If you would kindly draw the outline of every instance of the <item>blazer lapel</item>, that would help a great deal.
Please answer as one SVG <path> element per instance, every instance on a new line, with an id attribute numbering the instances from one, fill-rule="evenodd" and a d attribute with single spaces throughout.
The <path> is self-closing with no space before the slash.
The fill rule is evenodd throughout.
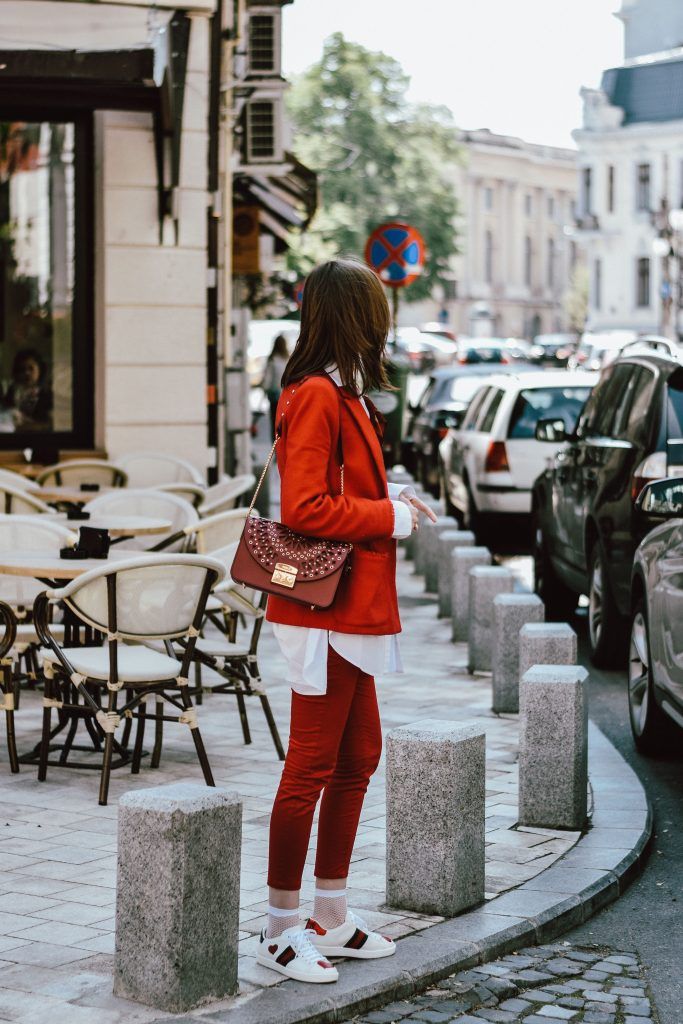
<path id="1" fill-rule="evenodd" d="M 378 434 L 370 418 L 358 398 L 347 393 L 344 389 L 340 388 L 340 393 L 345 401 L 345 406 L 355 421 L 367 443 L 383 489 L 387 494 L 386 476 L 381 447 Z"/>

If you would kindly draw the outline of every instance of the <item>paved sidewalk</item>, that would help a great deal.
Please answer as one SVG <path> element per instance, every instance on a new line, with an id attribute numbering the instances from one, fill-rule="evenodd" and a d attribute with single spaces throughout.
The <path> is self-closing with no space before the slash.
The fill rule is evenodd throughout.
<path id="1" fill-rule="evenodd" d="M 454 974 L 424 993 L 409 1000 L 396 1001 L 378 1010 L 353 1018 L 353 1024 L 396 1024 L 403 1021 L 419 1024 L 548 1024 L 567 1022 L 591 1024 L 648 1024 L 656 1014 L 653 1001 L 636 954 L 592 946 L 587 948 L 561 943 L 525 949 L 484 965 Z"/>
<path id="2" fill-rule="evenodd" d="M 51 1024 L 92 1020 L 91 1008 L 98 1007 L 98 1022 L 151 1021 L 157 1013 L 111 996 L 115 888 L 117 800 L 124 791 L 177 780 L 201 778 L 188 731 L 168 726 L 161 769 L 153 772 L 145 765 L 137 778 L 124 771 L 113 772 L 109 807 L 97 806 L 97 773 L 50 768 L 47 783 L 37 783 L 35 767 L 23 767 L 19 776 L 0 771 L 0 850 L 4 869 L 0 884 L 0 1017 L 30 1024 L 50 1018 Z M 378 685 L 384 728 L 434 716 L 478 723 L 487 733 L 487 895 L 488 899 L 537 875 L 565 853 L 579 838 L 578 833 L 515 828 L 517 795 L 517 718 L 490 712 L 490 680 L 470 677 L 466 671 L 466 647 L 449 643 L 449 623 L 437 620 L 433 597 L 424 595 L 422 581 L 411 574 L 410 563 L 400 562 L 399 577 L 405 631 L 402 642 L 406 674 L 381 680 Z M 255 963 L 256 937 L 264 920 L 268 820 L 280 770 L 258 701 L 248 702 L 254 743 L 243 746 L 236 710 L 229 697 L 208 696 L 198 714 L 218 785 L 238 791 L 244 800 L 240 957 L 241 993 L 280 983 L 280 977 Z M 426 928 L 441 918 L 398 912 L 384 908 L 385 866 L 384 764 L 372 780 L 365 805 L 351 872 L 351 902 L 372 925 L 397 938 Z M 286 738 L 290 689 L 282 682 L 283 664 L 270 629 L 265 627 L 261 650 L 262 668 L 282 735 Z M 17 719 L 19 750 L 27 750 L 39 737 L 40 697 L 25 692 Z M 304 912 L 309 908 L 313 885 L 311 852 L 303 885 Z"/>

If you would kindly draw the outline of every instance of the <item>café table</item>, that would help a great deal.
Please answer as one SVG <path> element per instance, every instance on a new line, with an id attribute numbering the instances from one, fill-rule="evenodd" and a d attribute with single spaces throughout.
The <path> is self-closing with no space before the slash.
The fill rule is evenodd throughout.
<path id="1" fill-rule="evenodd" d="M 77 487 L 57 485 L 43 487 L 36 485 L 26 489 L 27 493 L 47 503 L 64 503 L 78 505 L 83 505 L 103 494 L 113 491 L 119 491 L 122 489 L 109 486 L 102 486 L 95 490 L 82 490 Z"/>
<path id="2" fill-rule="evenodd" d="M 82 526 L 106 530 L 112 538 L 118 538 L 170 533 L 173 527 L 172 521 L 160 518 L 137 515 L 121 515 L 102 512 L 93 514 L 87 519 L 69 519 L 66 514 L 58 513 L 53 517 L 75 532 Z"/>
<path id="3" fill-rule="evenodd" d="M 107 559 L 95 558 L 63 559 L 53 552 L 25 551 L 0 552 L 0 574 L 38 579 L 49 587 L 59 586 L 103 565 L 149 555 L 149 553 L 120 547 L 111 547 Z M 51 741 L 66 729 L 67 733 L 63 743 L 51 743 L 50 751 L 60 750 L 59 760 L 48 762 L 65 766 L 71 750 L 100 750 L 102 739 L 90 717 L 77 711 L 66 711 L 62 709 L 58 716 L 57 724 L 51 733 Z M 102 643 L 102 635 L 86 626 L 65 607 L 64 612 L 64 647 Z M 126 745 L 131 727 L 126 723 L 128 727 L 116 747 L 120 760 L 111 767 L 118 767 L 130 762 L 130 755 Z M 84 721 L 92 742 L 91 746 L 75 745 L 74 740 L 78 725 L 80 720 Z M 40 744 L 19 758 L 20 763 L 38 763 Z M 90 763 L 77 764 L 72 762 L 69 766 L 90 768 L 99 767 Z"/>

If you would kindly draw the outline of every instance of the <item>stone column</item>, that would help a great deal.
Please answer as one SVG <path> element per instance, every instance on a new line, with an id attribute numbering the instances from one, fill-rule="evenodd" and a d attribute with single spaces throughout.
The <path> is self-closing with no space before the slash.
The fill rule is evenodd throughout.
<path id="1" fill-rule="evenodd" d="M 478 671 L 491 671 L 492 666 L 493 612 L 493 603 L 496 595 L 513 592 L 515 579 L 512 572 L 504 568 L 496 566 L 476 566 L 470 570 L 469 615 L 470 620 L 468 641 L 469 645 L 468 668 L 471 673 Z"/>
<path id="2" fill-rule="evenodd" d="M 519 820 L 522 825 L 557 829 L 562 828 L 577 830 L 583 828 L 587 815 L 587 773 L 588 674 L 582 667 L 562 665 L 535 665 L 525 673 L 520 684 L 519 809 Z"/>
<path id="3" fill-rule="evenodd" d="M 420 524 L 420 528 L 414 535 L 412 551 L 413 551 L 414 572 L 419 575 L 423 575 L 425 571 L 425 555 L 430 539 L 430 535 L 434 525 L 425 517 L 421 515 Z M 443 513 L 441 504 L 433 499 L 431 499 L 425 502 L 439 518 Z"/>
<path id="4" fill-rule="evenodd" d="M 519 636 L 519 679 L 533 666 L 543 664 L 560 665 L 575 665 L 577 660 L 577 635 L 567 623 L 527 623 L 521 628 Z"/>
<path id="5" fill-rule="evenodd" d="M 471 531 L 453 530 L 446 530 L 439 536 L 439 548 L 437 566 L 438 612 L 439 617 L 451 617 L 452 558 L 452 553 L 455 548 L 462 547 L 473 547 L 475 543 L 475 536 Z"/>
<path id="6" fill-rule="evenodd" d="M 118 859 L 114 993 L 170 1013 L 183 1013 L 205 1002 L 226 997 L 237 991 L 238 936 L 242 805 L 238 796 L 225 790 L 188 783 L 176 783 L 123 794 L 119 806 Z"/>
<path id="7" fill-rule="evenodd" d="M 387 904 L 401 909 L 450 917 L 484 901 L 485 734 L 476 726 L 465 726 L 449 721 L 424 720 L 391 731 L 387 736 Z"/>
<path id="8" fill-rule="evenodd" d="M 519 700 L 520 630 L 525 624 L 542 622 L 545 614 L 544 604 L 537 595 L 528 593 L 504 593 L 494 597 L 494 617 L 492 671 L 492 709 L 496 712 L 516 713 L 519 709 Z"/>
<path id="9" fill-rule="evenodd" d="M 439 516 L 435 524 L 430 524 L 425 535 L 424 552 L 424 564 L 425 590 L 430 593 L 436 593 L 438 588 L 438 581 L 439 537 L 443 532 L 457 530 L 457 521 L 451 516 Z"/>
<path id="10" fill-rule="evenodd" d="M 452 638 L 454 642 L 469 640 L 469 619 L 470 569 L 476 566 L 485 566 L 491 564 L 491 553 L 487 548 L 479 546 L 455 548 L 451 554 L 452 581 L 451 596 Z"/>

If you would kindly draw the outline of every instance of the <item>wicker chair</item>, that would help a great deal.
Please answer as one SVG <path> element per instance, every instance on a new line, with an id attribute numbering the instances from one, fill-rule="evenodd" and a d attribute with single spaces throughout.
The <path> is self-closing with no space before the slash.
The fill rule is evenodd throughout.
<path id="1" fill-rule="evenodd" d="M 198 522 L 198 514 L 190 503 L 177 495 L 153 488 L 125 488 L 98 496 L 88 503 L 88 511 L 94 516 L 99 513 L 113 515 L 138 515 L 166 520 L 171 523 L 171 528 L 167 534 L 127 539 L 125 543 L 126 548 L 160 551 L 185 551 L 188 547 L 186 528 Z"/>
<path id="2" fill-rule="evenodd" d="M 114 750 L 122 756 L 120 763 L 128 763 L 125 753 L 114 737 L 122 718 L 137 718 L 138 726 L 132 758 L 132 773 L 140 772 L 147 699 L 156 696 L 156 735 L 151 767 L 159 766 L 163 721 L 175 721 L 189 726 L 207 786 L 215 785 L 189 693 L 188 674 L 210 589 L 224 577 L 225 569 L 218 560 L 196 555 L 177 554 L 129 559 L 89 571 L 62 588 L 44 591 L 34 602 L 34 619 L 43 647 L 41 652 L 45 673 L 43 724 L 38 777 L 41 782 L 46 778 L 49 759 L 52 709 L 56 707 L 78 718 L 85 717 L 104 740 L 98 803 L 106 805 Z M 104 646 L 63 648 L 52 634 L 48 619 L 49 605 L 62 601 L 76 617 L 108 638 Z M 152 641 L 168 642 L 183 637 L 187 640 L 181 660 L 146 646 Z M 126 702 L 118 706 L 119 691 L 126 688 Z M 163 714 L 167 704 L 180 713 L 173 716 Z"/>
<path id="3" fill-rule="evenodd" d="M 19 764 L 16 743 L 14 723 L 15 701 L 15 692 L 10 651 L 14 644 L 16 629 L 16 619 L 10 606 L 4 602 L 0 601 L 0 617 L 5 631 L 0 643 L 0 683 L 2 690 L 2 703 L 0 707 L 5 713 L 7 747 L 11 772 L 19 773 Z"/>
<path id="4" fill-rule="evenodd" d="M 130 487 L 152 487 L 162 484 L 184 482 L 204 486 L 205 481 L 199 470 L 188 461 L 164 452 L 141 451 L 124 454 L 117 459 L 117 465 L 127 473 Z"/>
<path id="5" fill-rule="evenodd" d="M 213 516 L 225 511 L 233 509 L 241 498 L 253 490 L 256 480 L 253 474 L 245 474 L 231 478 L 225 478 L 221 482 L 206 489 L 204 500 L 198 511 L 202 518 Z"/>
<path id="6" fill-rule="evenodd" d="M 37 494 L 0 482 L 0 512 L 7 514 L 31 515 L 38 513 L 50 513 L 54 511 L 49 505 L 42 501 Z"/>
<path id="7" fill-rule="evenodd" d="M 60 486 L 79 487 L 83 484 L 87 484 L 110 487 L 124 487 L 127 482 L 127 474 L 118 465 L 99 459 L 75 459 L 60 462 L 46 468 L 37 476 L 36 481 L 40 486 Z"/>

